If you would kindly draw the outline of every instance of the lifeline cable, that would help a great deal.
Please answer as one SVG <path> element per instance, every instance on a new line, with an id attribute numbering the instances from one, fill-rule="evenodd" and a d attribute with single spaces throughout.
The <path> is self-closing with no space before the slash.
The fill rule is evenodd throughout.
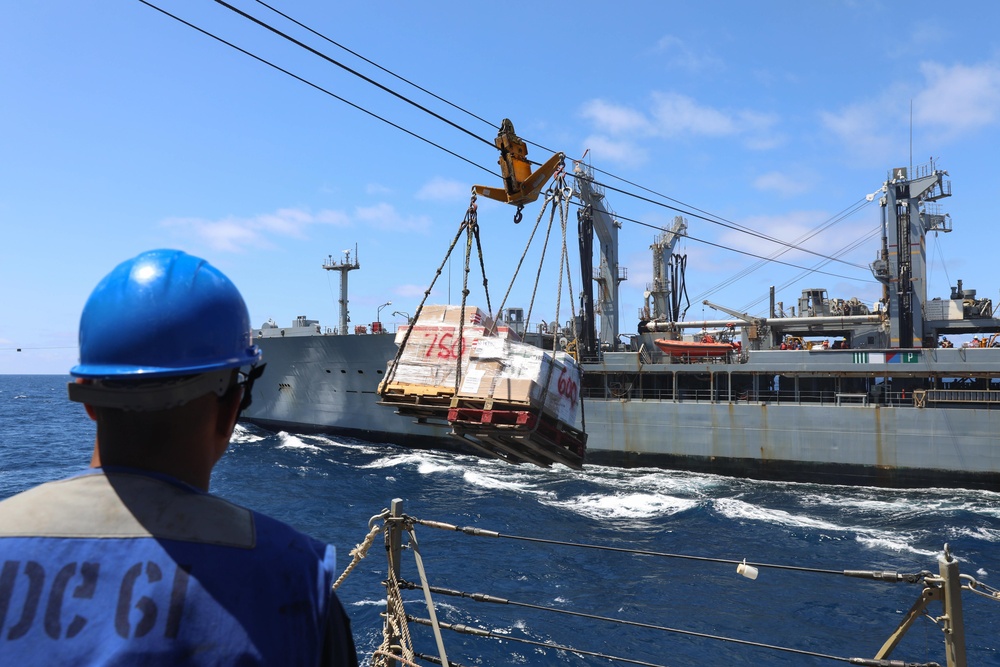
<path id="1" fill-rule="evenodd" d="M 473 527 L 462 527 L 442 522 L 420 519 L 408 516 L 407 520 L 413 523 L 439 529 L 453 531 L 472 536 L 499 538 L 560 546 L 576 547 L 620 553 L 735 565 L 746 564 L 754 567 L 823 574 L 828 574 L 858 578 L 896 582 L 917 583 L 930 573 L 924 571 L 919 573 L 903 574 L 891 571 L 849 570 L 836 570 L 777 564 L 752 562 L 747 561 L 653 551 L 555 540 L 527 536 L 511 535 Z"/>
<path id="2" fill-rule="evenodd" d="M 747 646 L 856 664 L 863 664 L 858 662 L 859 658 L 850 658 L 741 639 L 635 621 L 631 621 L 598 615 L 512 601 L 483 594 L 470 594 L 432 586 L 430 590 L 438 594 L 468 598 L 480 602 L 490 602 L 573 616 L 588 619 L 700 638 Z M 541 646 L 574 652 L 588 653 L 575 648 L 557 646 L 540 643 Z M 631 660 L 614 656 L 592 653 L 596 657 L 631 662 Z M 420 587 L 404 580 L 400 585 L 411 590 Z M 442 622 L 439 627 L 457 632 L 463 632 Z M 501 635 L 507 640 L 532 642 L 507 635 Z M 408 615 L 407 620 L 423 624 Z M 640 662 L 635 664 L 648 664 Z"/>

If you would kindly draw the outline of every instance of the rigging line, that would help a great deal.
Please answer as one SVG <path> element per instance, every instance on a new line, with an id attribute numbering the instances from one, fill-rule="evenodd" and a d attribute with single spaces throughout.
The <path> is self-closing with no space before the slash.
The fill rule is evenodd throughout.
<path id="1" fill-rule="evenodd" d="M 231 5 L 223 0 L 215 0 L 215 2 L 281 37 L 354 75 L 405 102 L 462 132 L 494 148 L 494 143 L 482 137 L 401 94 L 315 49 L 259 19 Z"/>
<path id="2" fill-rule="evenodd" d="M 947 283 L 950 288 L 952 285 L 948 271 L 946 261 L 941 249 L 939 234 L 935 232 L 934 243 L 934 249 L 941 263 L 942 268 L 945 274 Z"/>
<path id="3" fill-rule="evenodd" d="M 138 1 L 204 34 L 336 99 L 442 151 L 497 177 L 495 172 L 467 158 L 350 101 L 324 88 L 230 42 L 167 11 L 146 0 Z M 411 104 L 450 125 L 493 147 L 492 143 L 451 121 L 357 72 L 331 58 L 221 0 L 214 0 L 218 3 L 294 43 Z M 729 226 L 736 231 L 741 231 L 778 244 L 794 247 L 790 244 L 750 231 L 745 231 L 736 226 L 732 226 L 680 209 L 610 186 L 597 184 L 620 193 L 723 226 Z M 850 280 L 855 279 L 834 274 L 830 274 Z M 743 253 L 751 256 L 760 257 L 751 253 Z M 859 268 L 864 267 L 842 262 Z M 817 254 L 807 250 L 801 249 L 805 252 Z"/>
<path id="4" fill-rule="evenodd" d="M 687 239 L 724 250 L 782 265 L 803 270 L 812 270 L 811 268 L 762 256 L 751 252 L 705 240 L 685 233 L 681 238 Z M 629 222 L 661 232 L 665 231 L 663 227 L 642 221 L 615 214 L 614 218 L 619 221 Z M 815 271 L 817 273 L 856 282 L 877 282 L 873 280 L 853 277 L 822 271 Z M 850 266 L 854 266 L 859 269 L 868 270 L 869 267 L 846 263 Z M 580 208 L 584 206 L 578 202 L 572 201 L 571 203 Z M 826 258 L 826 256 L 820 255 L 820 257 Z"/>
<path id="5" fill-rule="evenodd" d="M 832 259 L 821 253 L 797 246 L 791 243 L 780 240 L 758 232 L 716 220 L 675 207 L 646 197 L 595 181 L 596 184 L 602 187 L 646 202 L 655 205 L 682 213 L 727 228 L 744 233 L 774 243 L 781 245 L 823 258 Z M 868 268 L 843 260 L 835 259 L 835 261 L 857 268 Z"/>
<path id="6" fill-rule="evenodd" d="M 701 243 L 724 250 L 736 253 L 801 270 L 812 271 L 810 268 L 784 261 L 768 258 L 758 254 L 713 242 L 685 234 L 682 238 Z M 844 279 L 857 282 L 877 282 L 870 279 L 866 279 L 847 276 L 840 274 L 817 270 L 816 273 Z M 614 217 L 619 220 L 629 222 L 650 228 L 659 231 L 664 231 L 663 228 L 652 224 L 618 215 Z M 860 269 L 866 269 L 868 268 L 847 263 L 851 266 L 856 266 Z"/>
<path id="7" fill-rule="evenodd" d="M 864 198 L 829 219 L 816 228 L 804 234 L 795 240 L 796 244 L 804 242 L 851 216 L 869 203 Z M 709 288 L 695 298 L 695 300 L 700 300 L 736 282 L 767 265 L 768 261 L 761 261 L 743 269 L 732 276 Z M 791 250 L 787 248 L 776 250 L 769 258 L 780 257 Z M 842 256 L 843 252 L 837 255 Z"/>
<path id="8" fill-rule="evenodd" d="M 877 227 L 863 237 L 858 239 L 841 250 L 838 254 L 844 254 L 852 252 L 866 243 L 871 239 L 877 237 L 880 232 L 880 227 Z M 814 271 L 805 271 L 793 277 L 781 285 L 776 288 L 779 290 L 784 289 L 809 275 Z M 822 262 L 813 267 L 815 269 L 824 266 L 827 262 Z"/>
<path id="9" fill-rule="evenodd" d="M 776 293 L 788 288 L 789 287 L 812 273 L 813 272 L 804 272 L 775 287 Z M 754 307 L 759 305 L 766 300 L 769 299 L 769 294 L 765 294 L 748 304 L 743 309 L 744 312 L 748 312 Z M 864 242 L 877 236 L 878 232 L 876 231 L 860 241 Z"/>
<path id="10" fill-rule="evenodd" d="M 254 0 L 259 4 L 322 39 L 420 91 L 486 124 L 494 129 L 500 129 L 496 124 L 457 104 L 384 67 L 361 54 L 341 44 L 267 3 L 262 0 Z M 591 169 L 655 195 L 702 213 L 738 226 L 738 224 L 650 189 L 607 171 L 589 165 Z M 527 141 L 525 142 L 550 153 L 558 152 L 536 142 Z M 335 63 L 351 72 L 380 87 L 381 85 L 347 68 L 339 63 Z M 434 114 L 440 119 L 458 128 L 458 126 Z M 532 164 L 541 164 L 528 160 Z M 396 93 L 383 87 L 388 92 Z"/>
<path id="11" fill-rule="evenodd" d="M 495 172 L 467 158 L 389 120 L 342 97 L 257 55 L 222 38 L 167 11 L 147 0 L 137 0 L 141 3 L 189 27 L 289 76 L 358 110 L 403 132 L 490 174 L 499 177 Z"/>
<path id="12" fill-rule="evenodd" d="M 174 15 L 146 0 L 138 0 L 144 4 L 186 25 L 318 90 L 403 132 L 492 175 L 497 176 L 495 172 L 467 158 L 354 103 L 349 101 L 322 87 L 189 22 Z M 485 139 L 379 83 L 367 77 L 267 24 L 221 0 L 214 0 L 219 4 L 309 51 L 422 110 L 440 120 L 493 147 L 492 143 Z M 604 184 L 597 183 L 608 189 L 713 223 L 752 235 L 766 240 L 793 248 L 791 244 L 742 228 L 734 223 L 728 224 L 680 209 Z M 822 255 L 802 248 L 796 248 L 808 253 Z M 841 262 L 859 268 L 866 268 L 846 262 Z M 855 279 L 842 276 L 836 276 L 851 280 Z M 651 192 L 646 188 L 636 186 Z M 631 182 L 618 178 L 624 182 Z M 758 257 L 750 253 L 743 253 Z"/>
<path id="13" fill-rule="evenodd" d="M 871 239 L 876 237 L 880 232 L 880 226 L 865 236 L 857 240 L 840 251 L 838 255 L 852 252 Z M 776 287 L 776 292 L 784 289 L 812 274 L 814 270 L 809 270 L 801 273 L 793 277 L 784 283 Z M 769 294 L 766 294 L 746 305 L 742 310 L 747 313 L 752 308 L 769 298 Z M 814 267 L 815 269 L 828 263 L 829 262 L 821 262 Z"/>
<path id="14" fill-rule="evenodd" d="M 701 209 L 646 187 L 639 184 L 601 169 L 591 166 L 590 168 L 599 173 L 604 174 L 618 180 L 667 200 L 689 208 L 703 214 L 736 226 L 741 228 L 745 228 L 745 226 Z"/>
<path id="15" fill-rule="evenodd" d="M 359 53 L 339 43 L 268 4 L 262 0 L 255 0 L 260 4 L 295 24 L 337 47 L 360 59 L 397 79 L 438 100 L 498 130 L 498 126 L 470 111 L 399 75 L 371 60 Z"/>
<path id="16" fill-rule="evenodd" d="M 703 633 L 638 621 L 634 621 L 547 606 L 515 601 L 482 593 L 472 593 L 434 586 L 428 587 L 432 593 L 444 596 L 466 598 L 478 602 L 506 605 L 571 616 L 609 623 L 692 636 L 798 654 L 843 661 L 847 662 L 850 659 L 798 649 Z M 417 590 L 420 585 L 404 580 L 399 582 L 400 587 L 409 590 Z"/>

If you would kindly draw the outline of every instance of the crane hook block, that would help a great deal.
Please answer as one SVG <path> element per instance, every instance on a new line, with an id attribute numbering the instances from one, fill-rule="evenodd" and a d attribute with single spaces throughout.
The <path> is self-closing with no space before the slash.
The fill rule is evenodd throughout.
<path id="1" fill-rule="evenodd" d="M 527 147 L 525 142 L 516 135 L 512 122 L 508 119 L 504 119 L 494 143 L 500 151 L 499 163 L 504 186 L 503 191 L 486 186 L 475 185 L 474 189 L 476 193 L 495 200 L 519 206 L 523 206 L 536 200 L 545 184 L 557 169 L 564 157 L 564 153 L 556 153 L 535 171 L 531 173 L 531 165 L 527 158 Z"/>

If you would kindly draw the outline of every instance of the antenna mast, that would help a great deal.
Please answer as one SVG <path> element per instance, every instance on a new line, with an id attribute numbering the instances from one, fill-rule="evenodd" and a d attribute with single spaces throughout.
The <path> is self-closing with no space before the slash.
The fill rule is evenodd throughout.
<path id="1" fill-rule="evenodd" d="M 355 257 L 353 263 L 351 260 L 351 250 L 343 250 L 343 260 L 339 262 L 334 260 L 331 254 L 321 268 L 330 271 L 338 271 L 341 273 L 340 284 L 340 296 L 339 303 L 340 309 L 339 313 L 340 317 L 339 332 L 340 335 L 347 335 L 349 318 L 348 307 L 348 275 L 350 271 L 360 268 L 357 258 L 357 245 L 354 252 Z"/>

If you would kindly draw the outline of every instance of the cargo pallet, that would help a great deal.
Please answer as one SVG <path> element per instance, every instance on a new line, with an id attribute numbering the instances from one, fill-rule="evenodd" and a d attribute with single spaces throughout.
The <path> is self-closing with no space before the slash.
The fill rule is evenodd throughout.
<path id="1" fill-rule="evenodd" d="M 435 418 L 446 419 L 454 397 L 454 391 L 445 389 L 439 386 L 423 385 L 393 384 L 381 394 L 381 399 L 377 404 L 396 408 L 397 414 L 422 418 Z"/>
<path id="2" fill-rule="evenodd" d="M 582 469 L 586 446 L 586 434 L 544 413 L 511 405 L 502 409 L 479 407 L 453 407 L 448 410 L 447 420 L 453 429 L 452 434 L 483 453 L 515 463 L 525 462 L 547 467 L 554 463 L 560 463 L 574 469 Z"/>

